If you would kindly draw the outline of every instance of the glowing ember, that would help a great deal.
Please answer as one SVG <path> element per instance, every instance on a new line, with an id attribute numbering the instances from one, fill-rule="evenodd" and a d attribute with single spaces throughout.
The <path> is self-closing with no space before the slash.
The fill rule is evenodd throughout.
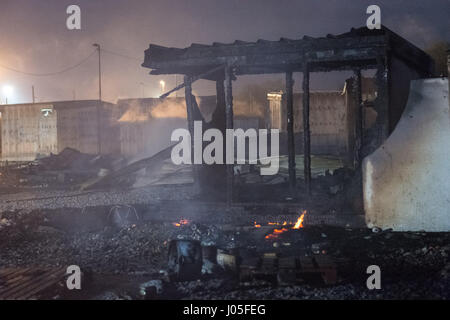
<path id="1" fill-rule="evenodd" d="M 272 231 L 274 232 L 265 236 L 265 239 L 274 239 L 278 238 L 279 235 L 289 230 L 286 228 L 283 228 L 279 229 L 275 229 Z"/>
<path id="2" fill-rule="evenodd" d="M 181 227 L 183 225 L 187 225 L 189 222 L 190 221 L 186 219 L 182 219 L 178 222 L 173 222 L 172 224 L 177 227 Z"/>
<path id="3" fill-rule="evenodd" d="M 304 210 L 301 215 L 298 219 L 293 228 L 294 229 L 299 229 L 304 227 L 303 224 L 304 217 L 306 213 L 306 210 Z"/>
<path id="4" fill-rule="evenodd" d="M 271 225 L 282 226 L 286 226 L 288 224 L 287 221 L 282 222 L 284 223 L 274 222 L 269 222 L 266 224 Z"/>

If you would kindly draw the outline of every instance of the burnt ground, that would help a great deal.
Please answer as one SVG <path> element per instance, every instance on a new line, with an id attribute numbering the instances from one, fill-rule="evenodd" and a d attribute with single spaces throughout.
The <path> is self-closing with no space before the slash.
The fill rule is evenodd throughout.
<path id="1" fill-rule="evenodd" d="M 180 227 L 172 225 L 184 216 L 166 215 L 163 207 L 137 207 L 136 219 L 118 221 L 110 207 L 98 207 L 87 210 L 70 209 L 3 212 L 0 221 L 0 267 L 60 266 L 79 265 L 84 273 L 83 288 L 77 292 L 64 290 L 45 298 L 66 299 L 142 299 L 146 298 L 169 299 L 450 299 L 450 233 L 401 232 L 383 231 L 364 228 L 335 227 L 309 223 L 306 216 L 304 229 L 286 231 L 276 239 L 267 240 L 264 236 L 272 231 L 267 222 L 295 221 L 299 215 L 256 215 L 250 210 L 228 215 L 218 214 L 199 215 L 189 219 L 189 223 Z M 273 252 L 283 255 L 310 256 L 314 254 L 331 256 L 337 266 L 338 282 L 332 286 L 306 279 L 302 282 L 282 286 L 269 278 L 241 282 L 234 271 L 225 271 L 219 267 L 214 269 L 212 274 L 204 275 L 199 280 L 184 282 L 167 282 L 163 271 L 167 269 L 167 255 L 169 240 L 178 238 L 197 239 L 205 245 L 212 245 L 237 252 L 241 257 Z M 366 286 L 366 268 L 370 265 L 378 265 L 381 269 L 382 290 L 368 290 Z M 142 284 L 154 279 L 158 280 L 158 293 L 144 297 L 140 289 Z M 258 229 L 253 226 L 255 221 L 264 227 Z"/>

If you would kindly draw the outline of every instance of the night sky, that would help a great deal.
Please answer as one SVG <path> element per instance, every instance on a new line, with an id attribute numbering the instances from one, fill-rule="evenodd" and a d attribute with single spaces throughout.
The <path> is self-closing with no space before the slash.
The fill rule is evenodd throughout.
<path id="1" fill-rule="evenodd" d="M 114 102 L 119 98 L 148 96 L 157 96 L 159 92 L 159 80 L 165 79 L 169 90 L 175 83 L 174 77 L 148 76 L 149 69 L 141 67 L 144 51 L 152 43 L 168 46 L 184 47 L 194 43 L 231 42 L 235 40 L 255 41 L 259 39 L 276 40 L 281 37 L 299 38 L 304 35 L 318 36 L 349 31 L 351 27 L 364 26 L 368 16 L 365 12 L 368 5 L 375 4 L 380 5 L 382 23 L 421 48 L 425 48 L 437 40 L 450 40 L 450 0 L 388 0 L 384 1 L 346 0 L 194 0 L 0 0 L 0 65 L 32 73 L 45 73 L 57 71 L 77 63 L 94 51 L 92 43 L 99 43 L 105 49 L 128 57 L 122 57 L 104 52 L 103 57 L 103 100 Z M 75 94 L 76 99 L 97 99 L 97 62 L 95 54 L 78 68 L 66 73 L 49 77 L 34 77 L 10 71 L 0 67 L 0 89 L 6 85 L 13 86 L 14 92 L 8 99 L 9 103 L 31 102 L 31 86 L 35 85 L 37 101 L 72 100 Z M 74 3 L 81 7 L 82 31 L 71 31 L 66 29 L 66 7 Z M 200 94 L 213 94 L 211 87 L 200 81 L 193 89 Z M 316 81 L 317 88 L 328 85 L 326 81 Z M 1 103 L 5 102 L 5 94 L 0 90 Z"/>

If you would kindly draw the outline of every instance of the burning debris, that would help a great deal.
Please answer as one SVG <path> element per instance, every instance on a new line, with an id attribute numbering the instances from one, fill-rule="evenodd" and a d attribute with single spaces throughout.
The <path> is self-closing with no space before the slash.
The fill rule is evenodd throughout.
<path id="1" fill-rule="evenodd" d="M 278 239 L 280 235 L 286 232 L 290 229 L 297 230 L 303 228 L 303 222 L 306 214 L 306 210 L 304 210 L 295 223 L 289 222 L 289 223 L 285 221 L 281 223 L 268 222 L 267 225 L 272 226 L 274 225 L 281 226 L 281 228 L 275 228 L 272 233 L 269 234 L 265 236 L 265 239 L 270 240 Z M 254 225 L 254 226 L 258 228 L 262 227 L 261 226 L 260 224 L 256 224 L 256 221 Z"/>

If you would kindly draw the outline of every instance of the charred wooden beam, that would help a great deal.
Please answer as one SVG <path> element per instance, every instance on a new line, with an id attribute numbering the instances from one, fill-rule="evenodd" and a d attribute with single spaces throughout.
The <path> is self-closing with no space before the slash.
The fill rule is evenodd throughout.
<path id="1" fill-rule="evenodd" d="M 217 181 L 225 182 L 227 178 L 227 169 L 225 165 L 226 161 L 226 153 L 223 153 L 222 164 L 213 164 L 202 167 L 202 185 L 208 186 L 208 189 L 212 191 L 217 191 L 218 198 L 223 199 L 223 197 L 226 193 L 226 183 L 217 183 Z M 210 123 L 205 123 L 205 128 L 212 128 L 220 130 L 225 138 L 226 134 L 226 109 L 225 94 L 224 81 L 223 78 L 216 81 L 216 107 L 212 115 Z"/>
<path id="2" fill-rule="evenodd" d="M 377 148 L 385 141 L 389 134 L 389 84 L 390 80 L 389 65 L 389 60 L 385 57 L 379 57 L 378 62 L 376 76 L 377 96 L 374 102 L 374 108 L 377 113 L 376 125 L 377 131 L 377 139 L 373 145 L 373 149 L 372 152 Z"/>
<path id="3" fill-rule="evenodd" d="M 318 71 L 317 66 L 325 71 L 343 69 L 363 68 L 369 64 L 373 65 L 378 56 L 385 56 L 387 52 L 395 56 L 420 73 L 422 77 L 427 77 L 433 70 L 433 61 L 427 54 L 387 28 L 383 26 L 381 30 L 369 30 L 365 27 L 353 29 L 349 32 L 338 35 L 329 35 L 319 38 L 305 37 L 296 40 L 284 39 L 277 41 L 259 40 L 255 42 L 246 42 L 238 41 L 228 44 L 214 43 L 210 45 L 193 44 L 183 49 L 177 48 L 170 48 L 151 44 L 145 52 L 145 58 L 142 66 L 153 69 L 151 74 L 198 74 L 204 72 L 210 68 L 226 63 L 231 57 L 236 68 L 235 74 L 283 73 L 289 70 L 294 72 L 302 71 L 302 65 L 305 59 L 310 63 L 310 72 Z"/>
<path id="4" fill-rule="evenodd" d="M 310 128 L 310 123 L 309 119 L 310 107 L 309 69 L 308 62 L 305 62 L 303 70 L 303 128 L 304 150 L 304 174 L 306 191 L 309 196 L 311 193 L 311 167 Z"/>
<path id="5" fill-rule="evenodd" d="M 194 114 L 192 96 L 192 78 L 189 76 L 185 76 L 184 78 L 185 92 L 185 97 L 187 112 L 188 129 L 191 135 L 191 139 L 193 139 L 194 131 Z M 191 157 L 193 157 L 193 143 L 191 143 Z"/>
<path id="6" fill-rule="evenodd" d="M 289 182 L 292 194 L 294 192 L 296 181 L 296 173 L 295 152 L 294 129 L 294 123 L 293 100 L 293 87 L 294 83 L 292 74 L 291 70 L 286 73 L 286 94 L 287 116 L 287 123 L 288 145 L 288 162 Z"/>
<path id="7" fill-rule="evenodd" d="M 215 123 L 213 127 L 219 129 L 225 136 L 226 122 L 226 115 L 225 117 L 226 104 L 225 95 L 224 80 L 222 79 L 218 80 L 216 80 L 216 109 L 213 114 L 212 117 L 212 121 L 210 122 Z"/>
<path id="8" fill-rule="evenodd" d="M 343 61 L 339 60 L 333 61 L 318 61 L 314 63 L 310 63 L 310 72 L 346 71 L 351 71 L 356 68 L 365 69 L 376 69 L 377 64 L 375 55 L 374 55 L 365 59 Z M 303 68 L 303 64 L 301 60 L 296 60 L 296 63 L 280 65 L 271 64 L 266 66 L 262 65 L 240 64 L 235 70 L 234 75 L 248 75 L 271 74 L 277 74 L 284 73 L 288 71 L 297 72 L 302 72 Z M 171 64 L 151 71 L 150 74 L 154 75 L 177 74 L 192 74 L 201 73 L 204 67 L 180 67 Z M 203 79 L 215 81 L 223 76 L 219 71 L 200 78 Z"/>
<path id="9" fill-rule="evenodd" d="M 222 162 L 201 166 L 199 171 L 201 180 L 201 185 L 204 190 L 208 190 L 208 195 L 211 199 L 214 198 L 223 200 L 226 195 L 226 186 L 227 168 L 225 164 L 226 162 L 226 153 L 223 153 Z M 226 132 L 226 111 L 224 81 L 222 76 L 222 80 L 216 80 L 216 107 L 211 117 L 211 121 L 203 124 L 204 131 L 213 128 L 214 129 L 219 129 L 225 138 Z M 204 141 L 204 147 L 206 144 Z M 218 183 L 219 180 L 222 183 Z"/>
<path id="10" fill-rule="evenodd" d="M 361 165 L 361 151 L 363 144 L 363 130 L 364 132 L 363 125 L 364 121 L 362 99 L 362 87 L 361 70 L 357 68 L 354 72 L 353 86 L 353 90 L 355 102 L 356 109 L 355 118 L 355 138 L 354 161 L 354 167 L 357 168 Z"/>
<path id="11" fill-rule="evenodd" d="M 388 45 L 384 35 L 370 36 L 359 36 L 351 38 L 329 39 L 321 38 L 309 40 L 302 39 L 290 42 L 279 42 L 275 41 L 263 42 L 257 42 L 252 44 L 240 45 L 197 46 L 181 49 L 163 48 L 159 46 L 150 45 L 149 49 L 145 51 L 145 60 L 142 66 L 154 69 L 163 69 L 171 67 L 184 68 L 199 66 L 212 66 L 226 63 L 231 55 L 235 66 L 250 65 L 268 66 L 273 65 L 289 65 L 301 62 L 306 52 L 308 53 L 308 58 L 318 61 L 335 61 L 340 60 L 344 61 L 361 59 L 374 58 L 374 53 L 379 51 L 381 47 Z"/>
<path id="12" fill-rule="evenodd" d="M 223 70 L 224 66 L 220 66 L 209 70 L 208 71 L 196 76 L 190 77 L 190 85 L 192 85 L 192 83 L 200 79 L 217 72 Z M 181 84 L 172 89 L 165 93 L 160 96 L 161 99 L 163 99 L 167 97 L 172 93 L 181 89 L 187 85 L 186 80 Z"/>
<path id="13" fill-rule="evenodd" d="M 153 156 L 136 161 L 105 176 L 97 177 L 93 180 L 89 180 L 80 186 L 80 190 L 89 190 L 99 188 L 106 188 L 115 185 L 119 185 L 129 180 L 131 176 L 141 169 L 146 168 L 150 172 L 157 172 L 161 170 L 164 163 L 163 161 L 170 158 L 172 149 L 174 145 L 170 145 L 170 146 L 162 150 L 154 155 Z"/>
<path id="14" fill-rule="evenodd" d="M 450 75 L 450 49 L 448 49 L 447 52 L 447 68 L 448 72 L 447 73 L 447 77 L 449 77 Z M 450 91 L 450 81 L 448 81 L 449 85 L 449 93 Z M 449 108 L 450 106 L 450 98 L 449 100 Z"/>
<path id="15" fill-rule="evenodd" d="M 195 121 L 194 114 L 194 104 L 192 92 L 192 76 L 184 76 L 185 92 L 185 97 L 187 112 L 188 129 L 190 133 L 191 139 L 191 161 L 194 183 L 194 187 L 197 188 L 199 187 L 199 178 L 198 169 L 194 162 L 194 119 Z"/>
<path id="16" fill-rule="evenodd" d="M 233 124 L 233 106 L 232 85 L 232 81 L 233 73 L 231 65 L 225 68 L 225 101 L 226 105 L 225 109 L 226 119 L 226 129 L 233 129 L 234 125 Z M 233 187 L 234 173 L 233 164 L 227 164 L 227 180 L 226 193 L 227 205 L 231 206 L 233 198 Z M 228 149 L 226 153 L 230 152 Z"/>
<path id="17" fill-rule="evenodd" d="M 283 73 L 290 69 L 294 72 L 302 72 L 303 56 L 299 51 L 294 53 L 282 53 L 252 56 L 251 55 L 235 56 L 233 60 L 237 75 L 254 74 L 258 74 Z M 323 70 L 350 70 L 356 67 L 362 67 L 375 64 L 376 57 L 384 51 L 379 48 L 360 52 L 355 49 L 353 53 L 345 50 L 337 51 L 332 57 L 322 57 L 319 53 L 311 54 L 312 57 L 307 60 L 311 62 L 310 70 L 314 71 Z M 162 62 L 158 63 L 153 66 L 154 70 L 149 73 L 156 74 L 195 73 L 200 72 L 209 66 L 215 66 L 223 64 L 229 57 L 206 57 L 200 60 L 198 59 L 189 59 L 171 62 Z M 207 78 L 206 74 L 198 78 Z"/>

